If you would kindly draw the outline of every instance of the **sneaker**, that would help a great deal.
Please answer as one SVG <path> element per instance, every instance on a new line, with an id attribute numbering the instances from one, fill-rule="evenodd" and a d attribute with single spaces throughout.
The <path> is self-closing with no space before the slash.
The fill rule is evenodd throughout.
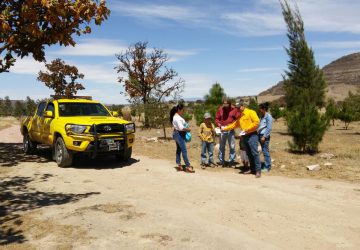
<path id="1" fill-rule="evenodd" d="M 257 177 L 255 178 L 260 178 L 261 176 L 261 171 L 257 171 L 255 176 Z"/>
<path id="2" fill-rule="evenodd" d="M 234 162 L 230 162 L 229 161 L 228 166 L 232 168 L 236 168 L 236 163 Z"/>
<path id="3" fill-rule="evenodd" d="M 209 162 L 208 166 L 209 164 L 209 167 L 216 167 L 216 164 L 212 162 Z"/>
<path id="4" fill-rule="evenodd" d="M 269 172 L 271 170 L 267 168 L 264 168 L 260 171 L 263 172 Z"/>
<path id="5" fill-rule="evenodd" d="M 250 170 L 246 171 L 240 173 L 244 174 L 255 174 Z"/>
<path id="6" fill-rule="evenodd" d="M 205 169 L 206 167 L 207 166 L 203 163 L 201 163 L 201 169 Z"/>

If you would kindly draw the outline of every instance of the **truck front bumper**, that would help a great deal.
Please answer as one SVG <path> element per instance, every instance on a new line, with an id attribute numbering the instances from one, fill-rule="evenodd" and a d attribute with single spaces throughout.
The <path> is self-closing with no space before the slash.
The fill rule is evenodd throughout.
<path id="1" fill-rule="evenodd" d="M 136 134 L 132 133 L 125 136 L 120 136 L 115 134 L 111 135 L 111 134 L 104 136 L 99 136 L 77 135 L 70 135 L 66 137 L 65 142 L 68 149 L 75 152 L 94 153 L 103 153 L 110 152 L 116 153 L 127 149 L 128 148 L 132 147 L 135 140 L 135 135 Z"/>

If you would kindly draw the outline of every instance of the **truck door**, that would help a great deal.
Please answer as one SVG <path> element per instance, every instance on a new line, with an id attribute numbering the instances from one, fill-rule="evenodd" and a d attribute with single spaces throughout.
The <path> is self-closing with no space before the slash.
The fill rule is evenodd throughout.
<path id="1" fill-rule="evenodd" d="M 40 102 L 38 106 L 37 111 L 35 115 L 32 120 L 32 124 L 31 126 L 32 128 L 30 134 L 31 132 L 31 136 L 33 139 L 34 140 L 38 142 L 41 142 L 40 132 L 41 128 L 41 119 L 43 115 L 43 112 L 45 108 L 46 104 L 46 102 Z"/>
<path id="2" fill-rule="evenodd" d="M 53 115 L 53 117 L 43 117 L 42 120 L 42 124 L 41 139 L 44 144 L 51 145 L 52 143 L 52 139 L 53 135 L 51 133 L 51 124 L 54 119 L 55 115 L 55 108 L 53 103 L 51 102 L 49 102 L 46 107 L 45 111 L 52 111 Z"/>

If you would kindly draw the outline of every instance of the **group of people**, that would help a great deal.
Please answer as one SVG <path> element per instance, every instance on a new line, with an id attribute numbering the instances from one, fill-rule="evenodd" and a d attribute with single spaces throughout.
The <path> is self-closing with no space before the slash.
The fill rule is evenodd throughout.
<path id="1" fill-rule="evenodd" d="M 208 166 L 236 166 L 236 138 L 240 139 L 239 144 L 241 161 L 246 168 L 249 164 L 250 169 L 241 173 L 246 174 L 254 174 L 257 178 L 261 178 L 261 171 L 271 171 L 271 159 L 269 150 L 270 136 L 272 128 L 272 116 L 268 111 L 269 107 L 269 103 L 260 103 L 259 108 L 261 115 L 260 119 L 254 110 L 247 108 L 246 104 L 240 99 L 232 106 L 230 99 L 224 99 L 223 104 L 217 111 L 214 124 L 210 113 L 205 113 L 204 120 L 199 129 L 199 136 L 201 140 L 201 166 L 204 170 Z M 176 143 L 176 158 L 177 170 L 194 173 L 194 169 L 191 165 L 188 159 L 186 145 L 185 134 L 191 131 L 186 122 L 181 116 L 184 111 L 184 106 L 179 104 L 170 111 L 170 121 L 174 127 L 173 138 Z M 219 152 L 217 165 L 215 164 L 213 154 L 216 135 L 219 135 Z M 261 163 L 258 148 L 259 142 L 261 146 L 264 159 L 264 164 Z M 229 146 L 229 155 L 228 162 L 225 161 L 225 151 L 227 143 Z M 240 134 L 236 137 L 235 128 L 240 128 Z M 185 163 L 185 168 L 181 164 L 181 153 Z"/>

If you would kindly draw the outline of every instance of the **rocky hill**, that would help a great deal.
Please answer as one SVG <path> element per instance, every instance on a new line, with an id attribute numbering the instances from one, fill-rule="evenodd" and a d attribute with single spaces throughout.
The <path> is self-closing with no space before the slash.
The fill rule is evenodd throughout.
<path id="1" fill-rule="evenodd" d="M 327 93 L 327 98 L 333 98 L 337 101 L 343 100 L 347 95 L 349 91 L 355 92 L 360 85 L 360 53 L 356 53 L 347 55 L 338 59 L 323 67 L 324 76 L 328 84 Z M 283 83 L 282 81 L 265 91 L 261 92 L 258 97 L 262 101 L 272 101 L 277 99 L 284 95 Z"/>

